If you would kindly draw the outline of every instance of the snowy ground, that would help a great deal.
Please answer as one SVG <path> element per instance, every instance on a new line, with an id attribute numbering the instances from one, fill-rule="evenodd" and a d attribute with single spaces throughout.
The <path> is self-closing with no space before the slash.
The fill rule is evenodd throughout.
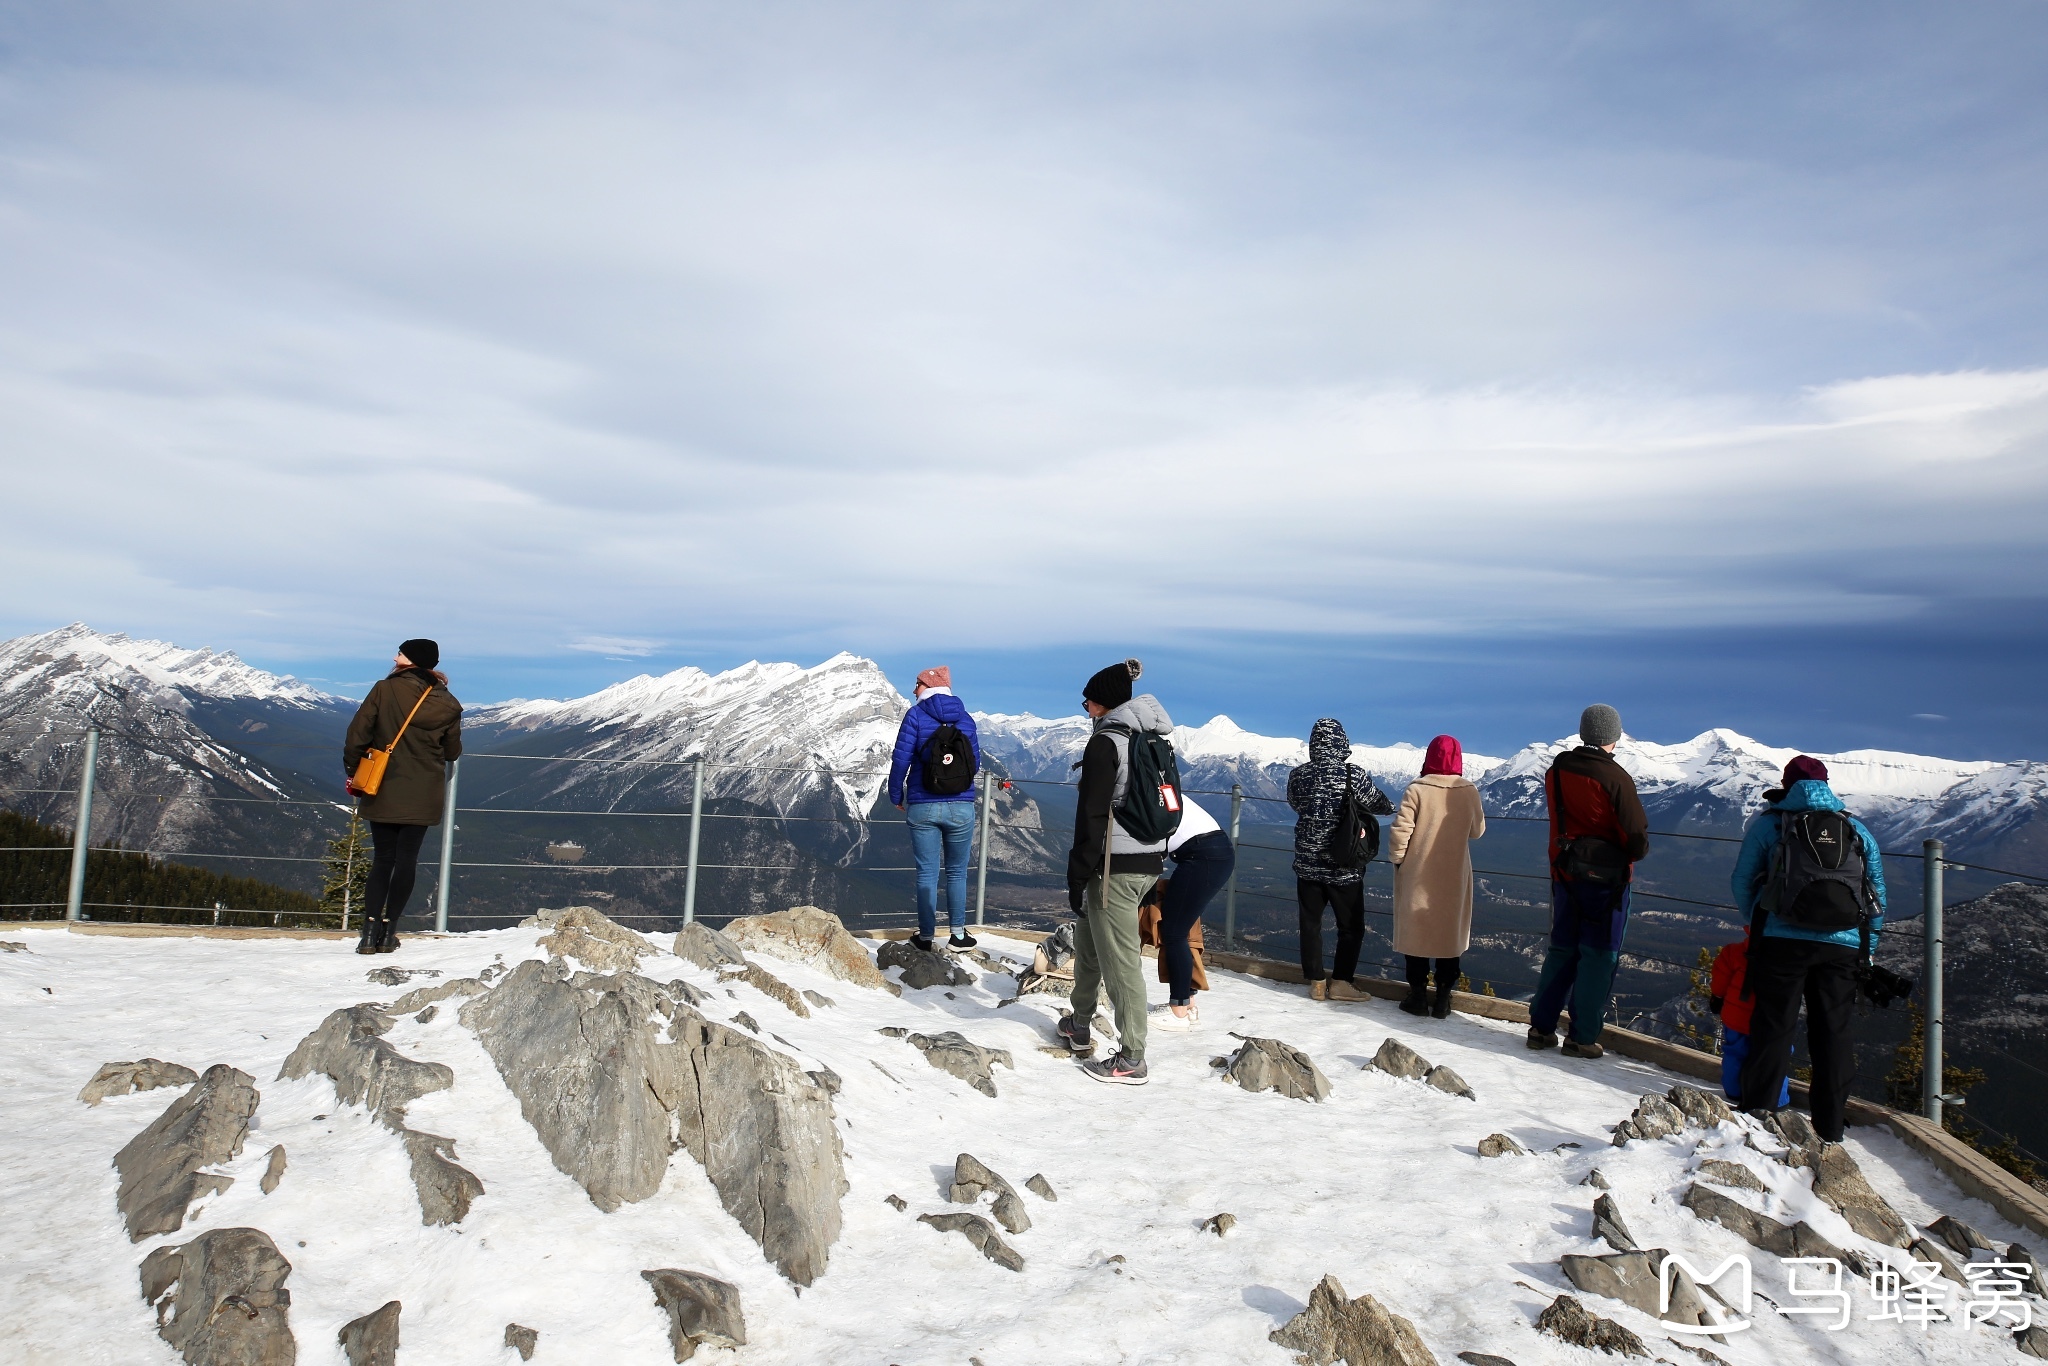
<path id="1" fill-rule="evenodd" d="M 1595 1359 L 1532 1330 L 1534 1316 L 1561 1290 L 1560 1254 L 1609 1250 L 1590 1237 L 1588 1168 L 1601 1166 L 1638 1240 L 1710 1266 L 1747 1246 L 1675 1204 L 1700 1145 L 1740 1150 L 1733 1131 L 1611 1148 L 1608 1128 L 1676 1079 L 1626 1059 L 1587 1064 L 1524 1050 L 1520 1027 L 1463 1017 L 1416 1021 L 1387 1004 L 1313 1004 L 1299 988 L 1217 972 L 1196 1032 L 1153 1031 L 1148 1088 L 1106 1088 L 1046 1052 L 1056 997 L 997 1008 L 1012 979 L 893 997 L 763 957 L 772 973 L 838 1003 L 801 1020 L 748 986 L 729 988 L 667 953 L 646 961 L 650 977 L 686 977 L 714 993 L 713 1015 L 747 1011 L 803 1061 L 836 1070 L 850 1190 L 828 1272 L 799 1298 L 722 1208 L 699 1167 L 680 1152 L 658 1196 L 604 1215 L 554 1166 L 451 1001 L 425 1026 L 403 1018 L 387 1037 L 402 1053 L 451 1065 L 456 1085 L 412 1104 L 411 1126 L 451 1137 L 487 1190 L 458 1228 L 423 1228 L 399 1140 L 359 1110 L 339 1105 L 326 1078 L 274 1082 L 284 1056 L 335 1007 L 402 994 L 364 981 L 367 966 L 434 968 L 451 977 L 536 955 L 534 929 L 409 940 L 398 955 L 364 960 L 336 941 L 100 937 L 36 927 L 7 932 L 31 951 L 0 955 L 0 1153 L 0 1359 L 13 1363 L 173 1363 L 138 1292 L 136 1266 L 150 1249 L 212 1227 L 261 1227 L 292 1263 L 290 1316 L 303 1364 L 341 1363 L 336 1328 L 392 1298 L 404 1301 L 401 1361 L 439 1366 L 517 1361 L 502 1339 L 510 1320 L 541 1330 L 536 1362 L 669 1362 L 663 1317 L 638 1273 L 661 1266 L 705 1271 L 742 1287 L 750 1345 L 697 1360 L 757 1363 L 1288 1363 L 1268 1340 L 1325 1272 L 1411 1318 L 1442 1362 L 1478 1350 L 1530 1365 Z M 232 1189 L 202 1205 L 181 1233 L 131 1245 L 116 1218 L 111 1156 L 178 1094 L 165 1089 L 83 1106 L 76 1093 L 102 1062 L 147 1056 L 203 1067 L 224 1060 L 255 1076 L 263 1098 Z M 2019 1361 L 2006 1332 L 1870 1322 L 1867 1292 L 1840 1334 L 1770 1315 L 1711 1349 L 1730 1363 Z M 1035 1227 L 1008 1240 L 1028 1261 L 1021 1275 L 987 1262 L 962 1237 L 915 1222 L 917 1213 L 945 1211 L 952 1162 L 971 1151 L 1017 1185 L 1043 1172 L 1059 1201 L 1024 1194 Z M 2028 1239 L 1887 1134 L 1852 1130 L 1850 1146 L 1874 1184 L 1912 1222 L 1954 1213 L 2003 1245 Z M 1207 1060 L 1234 1047 L 1229 1030 L 1283 1039 L 1313 1056 L 1333 1085 L 1325 1105 L 1246 1092 L 1218 1080 Z M 880 1026 L 959 1031 L 1016 1058 L 991 1100 L 936 1069 Z M 1464 1075 L 1478 1103 L 1360 1068 L 1389 1034 Z M 1588 1300 L 1682 1366 L 1693 1363 L 1645 1316 L 1611 1301 Z M 1843 1247 L 1869 1248 L 1801 1189 L 1786 1206 Z M 1539 1155 L 1482 1160 L 1474 1143 L 1502 1130 Z M 274 1195 L 257 1188 L 265 1151 L 285 1144 L 290 1168 Z M 1758 1252 L 1758 1290 L 1781 1300 L 1782 1269 Z M 1227 1210 L 1240 1221 L 1228 1239 L 1200 1231 L 1202 1220 Z"/>

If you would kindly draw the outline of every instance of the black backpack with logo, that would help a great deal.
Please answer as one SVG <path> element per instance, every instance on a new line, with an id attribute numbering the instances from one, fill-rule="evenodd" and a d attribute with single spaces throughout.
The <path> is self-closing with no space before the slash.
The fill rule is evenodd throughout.
<path id="1" fill-rule="evenodd" d="M 1821 933 L 1857 928 L 1867 935 L 1874 904 L 1863 842 L 1846 814 L 1837 811 L 1809 810 L 1777 813 L 1780 833 L 1758 906 L 1787 925 Z"/>
<path id="2" fill-rule="evenodd" d="M 1122 725 L 1104 727 L 1126 736 L 1127 774 L 1124 795 L 1112 812 L 1117 824 L 1133 839 L 1149 845 L 1167 840 L 1177 831 L 1182 815 L 1182 784 L 1172 743 L 1167 735 L 1150 731 L 1136 731 Z"/>
<path id="3" fill-rule="evenodd" d="M 974 781 L 976 770 L 974 749 L 967 736 L 950 722 L 942 722 L 921 751 L 923 787 L 933 796 L 954 796 L 967 791 Z"/>
<path id="4" fill-rule="evenodd" d="M 1348 766 L 1345 771 L 1345 792 L 1338 811 L 1329 849 L 1329 858 L 1337 868 L 1362 869 L 1377 856 L 1380 843 L 1379 821 L 1362 810 Z"/>

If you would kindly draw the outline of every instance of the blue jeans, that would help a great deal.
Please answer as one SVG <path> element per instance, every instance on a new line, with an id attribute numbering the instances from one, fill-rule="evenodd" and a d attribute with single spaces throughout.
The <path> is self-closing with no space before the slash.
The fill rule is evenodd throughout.
<path id="1" fill-rule="evenodd" d="M 942 866 L 945 873 L 950 924 L 955 932 L 965 931 L 967 903 L 967 874 L 976 810 L 973 801 L 936 801 L 910 804 L 905 811 L 916 868 L 916 906 L 920 935 L 928 939 L 936 935 L 937 895 Z"/>
<path id="2" fill-rule="evenodd" d="M 1553 880 L 1553 929 L 1530 1012 L 1531 1027 L 1542 1033 L 1553 1033 L 1568 1001 L 1572 1015 L 1571 1039 L 1578 1044 L 1597 1043 L 1603 1029 L 1629 912 L 1629 887 L 1608 888 L 1582 883 Z"/>
<path id="3" fill-rule="evenodd" d="M 1724 1094 L 1728 1100 L 1739 1105 L 1741 1098 L 1740 1074 L 1749 1053 L 1749 1034 L 1728 1029 L 1724 1024 L 1722 1040 L 1722 1081 Z M 1789 1078 L 1782 1083 L 1778 1103 L 1780 1107 L 1790 1106 Z"/>
<path id="4" fill-rule="evenodd" d="M 1229 878 L 1235 864 L 1235 849 L 1222 831 L 1211 831 L 1185 842 L 1174 856 L 1174 869 L 1161 902 L 1161 954 L 1170 978 L 1170 1003 L 1184 1005 L 1192 1002 L 1194 959 L 1188 937 L 1210 900 Z"/>

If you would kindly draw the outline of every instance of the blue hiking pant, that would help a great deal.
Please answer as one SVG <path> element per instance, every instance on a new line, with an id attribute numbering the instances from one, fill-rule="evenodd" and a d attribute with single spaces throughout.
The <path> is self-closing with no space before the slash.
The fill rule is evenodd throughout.
<path id="1" fill-rule="evenodd" d="M 1722 1038 L 1722 1079 L 1724 1094 L 1729 1101 L 1739 1103 L 1741 1099 L 1741 1070 L 1749 1054 L 1749 1035 L 1724 1027 Z M 1778 1106 L 1783 1107 L 1790 1105 L 1789 1078 L 1782 1082 Z"/>
<path id="2" fill-rule="evenodd" d="M 1629 888 L 1553 880 L 1553 923 L 1551 938 L 1530 1010 L 1531 1027 L 1542 1033 L 1554 1033 L 1568 1002 L 1572 1019 L 1570 1040 L 1583 1045 L 1597 1042 L 1603 1030 L 1629 909 Z"/>
<path id="3" fill-rule="evenodd" d="M 951 928 L 957 932 L 965 931 L 967 903 L 967 873 L 975 819 L 975 803 L 967 801 L 938 801 L 909 804 L 906 814 L 916 869 L 916 907 L 920 935 L 928 940 L 935 935 L 937 919 L 937 894 L 943 868 Z"/>

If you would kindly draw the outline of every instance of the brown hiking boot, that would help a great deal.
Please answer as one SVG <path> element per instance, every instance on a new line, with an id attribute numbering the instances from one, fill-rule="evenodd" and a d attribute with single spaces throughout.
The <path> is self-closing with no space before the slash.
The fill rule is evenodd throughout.
<path id="1" fill-rule="evenodd" d="M 1350 980 L 1332 978 L 1327 981 L 1326 993 L 1329 1000 L 1347 1002 L 1361 1002 L 1371 999 L 1368 994 L 1361 991 Z"/>
<path id="2" fill-rule="evenodd" d="M 1604 1056 L 1604 1047 L 1598 1042 L 1583 1044 L 1568 1039 L 1563 1045 L 1561 1051 L 1564 1056 L 1588 1059 L 1597 1059 Z"/>
<path id="3" fill-rule="evenodd" d="M 1556 1033 L 1541 1031 L 1532 1026 L 1528 1031 L 1526 1038 L 1527 1046 L 1531 1051 L 1540 1051 L 1558 1047 L 1560 1039 Z"/>

